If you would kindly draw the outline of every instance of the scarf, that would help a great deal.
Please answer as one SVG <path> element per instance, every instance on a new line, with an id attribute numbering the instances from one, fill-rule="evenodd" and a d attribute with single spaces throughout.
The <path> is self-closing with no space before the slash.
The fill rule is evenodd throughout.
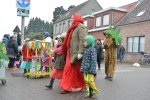
<path id="1" fill-rule="evenodd" d="M 65 50 L 70 47 L 70 43 L 73 32 L 78 25 L 78 24 L 82 23 L 80 24 L 84 24 L 82 17 L 80 14 L 75 13 L 73 16 L 73 22 L 69 29 L 68 28 L 67 34 L 64 41 L 62 45 L 62 52 L 63 54 L 67 51 Z"/>
<path id="2" fill-rule="evenodd" d="M 61 48 L 62 46 L 55 45 L 54 48 L 54 53 L 59 54 L 61 54 Z"/>

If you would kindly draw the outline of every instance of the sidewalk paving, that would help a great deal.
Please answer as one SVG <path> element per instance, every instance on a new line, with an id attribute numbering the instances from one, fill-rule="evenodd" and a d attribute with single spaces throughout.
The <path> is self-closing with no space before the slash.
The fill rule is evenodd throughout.
<path id="1" fill-rule="evenodd" d="M 142 65 L 141 67 L 137 68 L 132 66 L 132 64 L 128 63 L 119 63 L 118 61 L 116 70 L 113 81 L 111 81 L 104 79 L 105 75 L 104 70 L 104 65 L 102 62 L 102 66 L 101 71 L 97 71 L 98 76 L 95 80 L 96 85 L 100 92 L 98 96 L 97 100 L 150 100 L 150 94 L 149 96 L 150 88 L 150 67 Z M 31 77 L 27 78 L 22 75 L 23 70 L 21 69 L 20 69 L 16 71 L 8 71 L 6 68 L 6 76 L 8 79 L 6 85 L 1 85 L 1 82 L 0 85 L 0 100 L 92 100 L 90 99 L 84 98 L 85 93 L 87 92 L 79 92 L 75 89 L 72 93 L 66 94 L 60 94 L 59 91 L 61 90 L 58 86 L 59 80 L 55 81 L 53 89 L 51 90 L 45 88 L 45 85 L 49 83 L 49 77 L 40 78 L 36 79 Z M 11 74 L 14 73 L 21 73 L 17 75 L 19 76 L 13 77 Z"/>

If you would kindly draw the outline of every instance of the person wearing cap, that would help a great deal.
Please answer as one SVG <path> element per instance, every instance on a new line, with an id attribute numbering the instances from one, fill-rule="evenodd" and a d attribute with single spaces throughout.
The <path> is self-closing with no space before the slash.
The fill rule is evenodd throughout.
<path id="1" fill-rule="evenodd" d="M 50 36 L 49 32 L 44 32 L 43 35 L 43 40 L 44 42 L 48 42 L 52 43 L 52 38 Z M 48 59 L 44 59 L 46 58 L 42 59 L 42 66 L 39 71 L 45 71 L 47 72 L 48 70 L 48 66 L 46 65 L 49 65 L 45 63 L 48 62 Z M 48 56 L 49 52 L 49 50 L 44 50 L 44 53 L 43 54 L 45 57 Z M 43 66 L 44 66 L 44 67 L 43 68 Z M 45 70 L 43 70 L 43 69 L 44 69 Z"/>
<path id="2" fill-rule="evenodd" d="M 47 42 L 52 42 L 52 40 L 50 36 L 49 32 L 44 32 L 43 37 L 44 41 Z"/>
<path id="3" fill-rule="evenodd" d="M 6 49 L 7 51 L 8 41 L 9 43 L 9 38 L 8 34 L 4 34 L 2 41 L 3 44 L 4 42 Z"/>
<path id="4" fill-rule="evenodd" d="M 108 30 L 104 31 L 103 33 L 106 38 L 104 40 L 103 45 L 103 49 L 105 49 L 104 57 L 105 65 L 105 72 L 106 76 L 105 79 L 109 79 L 107 80 L 112 81 L 113 80 L 113 76 L 115 72 L 116 65 L 117 53 L 117 49 L 118 45 L 116 45 L 115 40 L 110 34 L 106 34 L 107 31 L 110 31 Z"/>
<path id="5" fill-rule="evenodd" d="M 15 60 L 18 54 L 18 46 L 17 39 L 17 35 L 13 34 L 15 35 L 12 35 L 8 43 L 7 52 L 7 56 L 8 54 L 9 60 L 8 69 L 11 70 L 15 70 L 14 65 Z"/>

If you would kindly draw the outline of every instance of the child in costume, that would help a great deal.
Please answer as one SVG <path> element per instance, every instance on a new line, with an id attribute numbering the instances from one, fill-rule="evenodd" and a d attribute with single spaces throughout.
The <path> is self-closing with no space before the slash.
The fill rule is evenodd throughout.
<path id="1" fill-rule="evenodd" d="M 27 45 L 30 45 L 27 43 L 31 40 L 28 38 L 26 38 L 25 41 L 24 45 L 23 43 L 22 52 L 23 60 L 20 66 L 20 68 L 24 69 L 24 73 L 22 74 L 26 74 L 27 72 L 26 68 L 27 66 L 26 65 L 27 61 L 26 63 L 27 59 L 26 56 L 27 58 Z M 32 59 L 28 59 L 28 72 L 29 72 L 32 66 Z M 28 56 L 32 56 L 34 54 L 34 50 L 31 48 L 29 48 L 28 51 Z"/>
<path id="2" fill-rule="evenodd" d="M 50 78 L 51 76 L 50 83 L 49 85 L 46 85 L 47 88 L 52 89 L 54 81 L 55 78 L 60 79 L 62 78 L 64 66 L 65 66 L 65 55 L 63 54 L 61 54 L 61 46 L 64 40 L 64 37 L 59 37 L 58 40 L 58 44 L 54 46 L 54 51 L 55 55 L 54 60 L 54 64 L 52 72 Z"/>
<path id="3" fill-rule="evenodd" d="M 94 47 L 94 43 L 95 39 L 94 37 L 89 35 L 90 36 L 86 36 L 84 40 L 84 45 L 86 49 L 85 48 L 85 52 L 84 54 L 82 63 L 81 68 L 81 72 L 85 73 L 84 74 L 84 79 L 86 84 L 86 88 L 88 92 L 86 96 L 85 94 L 85 98 L 91 98 L 95 99 L 97 97 L 97 93 L 100 91 L 96 88 L 94 81 L 94 77 L 96 74 L 96 64 L 97 64 L 96 62 L 97 58 L 96 60 L 97 56 L 96 49 Z"/>

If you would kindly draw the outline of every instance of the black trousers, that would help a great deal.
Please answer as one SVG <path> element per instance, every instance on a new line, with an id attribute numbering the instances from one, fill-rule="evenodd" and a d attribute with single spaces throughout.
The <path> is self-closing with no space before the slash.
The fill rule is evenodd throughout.
<path id="1" fill-rule="evenodd" d="M 99 56 L 97 56 L 97 61 L 98 67 L 100 70 L 101 65 L 100 67 L 101 61 L 101 57 Z"/>
<path id="2" fill-rule="evenodd" d="M 13 68 L 14 66 L 15 58 L 9 58 L 10 62 L 9 60 L 8 66 L 9 68 Z"/>

